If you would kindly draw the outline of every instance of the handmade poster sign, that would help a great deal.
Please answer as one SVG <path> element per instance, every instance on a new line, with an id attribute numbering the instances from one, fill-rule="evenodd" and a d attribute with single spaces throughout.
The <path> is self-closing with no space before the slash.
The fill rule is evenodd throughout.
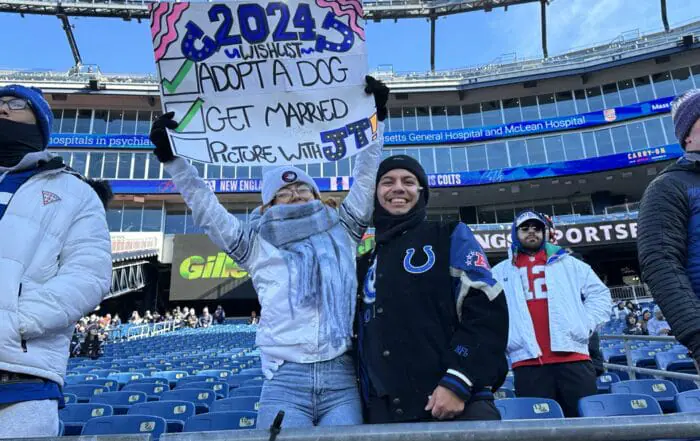
<path id="1" fill-rule="evenodd" d="M 357 0 L 290 1 L 203 3 L 153 3 L 151 10 L 151 29 L 155 58 L 158 68 L 164 112 L 174 111 L 179 127 L 169 135 L 177 155 L 208 163 L 222 165 L 276 165 L 336 161 L 349 157 L 366 147 L 376 135 L 376 118 L 373 98 L 363 92 L 367 65 L 361 1 Z"/>

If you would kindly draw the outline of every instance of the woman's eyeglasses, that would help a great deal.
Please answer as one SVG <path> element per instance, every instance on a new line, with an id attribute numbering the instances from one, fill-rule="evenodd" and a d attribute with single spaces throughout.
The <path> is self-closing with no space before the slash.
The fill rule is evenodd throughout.
<path id="1" fill-rule="evenodd" d="M 284 188 L 278 191 L 275 195 L 275 199 L 281 202 L 286 202 L 290 201 L 295 193 L 301 198 L 308 199 L 313 196 L 313 191 L 311 187 L 305 184 L 294 187 L 290 187 Z"/>

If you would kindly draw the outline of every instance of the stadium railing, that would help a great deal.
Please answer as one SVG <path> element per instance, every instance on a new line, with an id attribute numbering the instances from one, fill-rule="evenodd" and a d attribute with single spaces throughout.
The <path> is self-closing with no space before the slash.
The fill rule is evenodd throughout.
<path id="1" fill-rule="evenodd" d="M 655 416 L 620 416 L 616 417 L 534 420 L 412 423 L 385 425 L 365 425 L 337 427 L 317 427 L 305 429 L 284 429 L 275 437 L 271 437 L 270 430 L 248 430 L 178 433 L 166 433 L 160 436 L 160 441 L 268 441 L 272 439 L 279 441 L 478 441 L 498 441 L 507 440 L 530 441 L 616 441 L 692 438 L 700 437 L 700 417 L 690 412 Z M 111 435 L 68 438 L 54 437 L 29 439 L 29 441 L 63 441 L 68 439 L 89 441 L 149 441 L 149 435 Z"/>
<path id="2" fill-rule="evenodd" d="M 691 374 L 658 369 L 652 369 L 639 367 L 635 366 L 632 356 L 631 342 L 635 341 L 654 342 L 679 343 L 673 336 L 648 336 L 626 335 L 601 335 L 599 340 L 623 340 L 627 365 L 607 363 L 603 364 L 605 368 L 610 370 L 627 372 L 632 380 L 636 380 L 636 374 L 650 375 L 657 377 L 663 377 L 681 380 L 693 381 L 700 386 L 700 374 Z"/>
<path id="3" fill-rule="evenodd" d="M 138 325 L 125 324 L 110 330 L 108 334 L 108 341 L 114 342 L 124 340 L 134 340 L 141 339 L 174 331 L 179 328 L 178 323 L 174 321 L 167 321 L 158 323 Z"/>
<path id="4" fill-rule="evenodd" d="M 631 300 L 636 302 L 645 301 L 652 299 L 650 291 L 646 284 L 640 284 L 638 285 L 630 285 L 610 287 L 611 297 L 614 302 Z"/>

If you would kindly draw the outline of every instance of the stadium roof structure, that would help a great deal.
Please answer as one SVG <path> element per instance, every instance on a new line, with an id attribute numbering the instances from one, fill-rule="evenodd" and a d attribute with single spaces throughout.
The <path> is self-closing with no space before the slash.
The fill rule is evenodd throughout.
<path id="1" fill-rule="evenodd" d="M 544 57 L 547 58 L 546 19 L 546 6 L 554 0 L 364 0 L 364 18 L 377 22 L 388 19 L 427 18 L 430 22 L 430 58 L 431 70 L 435 70 L 435 25 L 438 17 L 460 13 L 482 10 L 488 12 L 496 8 L 502 7 L 506 9 L 510 6 L 537 2 L 541 4 L 542 46 Z M 0 12 L 27 14 L 54 15 L 61 20 L 71 48 L 76 66 L 82 65 L 82 61 L 68 16 L 116 18 L 127 20 L 140 20 L 149 18 L 150 5 L 157 2 L 148 0 L 0 0 Z"/>

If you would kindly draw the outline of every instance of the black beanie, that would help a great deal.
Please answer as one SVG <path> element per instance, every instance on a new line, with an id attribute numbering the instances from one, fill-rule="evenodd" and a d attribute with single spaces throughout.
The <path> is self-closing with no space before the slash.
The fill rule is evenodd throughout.
<path id="1" fill-rule="evenodd" d="M 388 157 L 381 162 L 377 173 L 376 182 L 377 186 L 382 177 L 391 170 L 398 169 L 404 169 L 414 174 L 418 180 L 420 184 L 425 202 L 427 204 L 429 197 L 429 186 L 427 176 L 423 168 L 417 160 L 410 156 L 402 154 Z"/>

